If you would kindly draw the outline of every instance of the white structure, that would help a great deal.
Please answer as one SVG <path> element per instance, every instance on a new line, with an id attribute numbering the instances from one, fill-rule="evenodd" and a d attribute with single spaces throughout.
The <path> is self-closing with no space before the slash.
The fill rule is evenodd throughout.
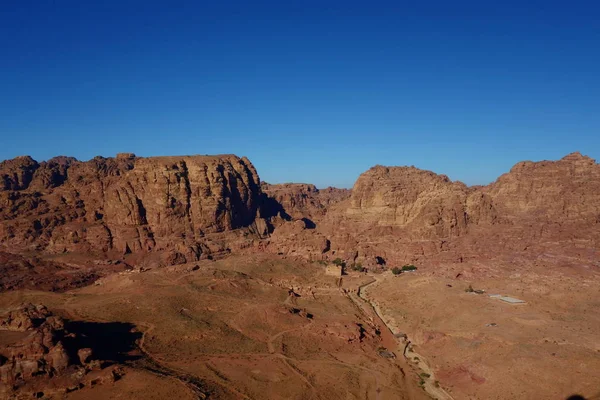
<path id="1" fill-rule="evenodd" d="M 525 304 L 526 302 L 522 300 L 511 297 L 505 296 L 498 294 L 494 294 L 489 296 L 491 298 L 498 299 L 511 304 Z"/>

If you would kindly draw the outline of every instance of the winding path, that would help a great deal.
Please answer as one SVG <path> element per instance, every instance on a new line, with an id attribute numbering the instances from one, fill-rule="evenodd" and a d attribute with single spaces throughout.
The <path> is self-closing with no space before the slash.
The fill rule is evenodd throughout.
<path id="1" fill-rule="evenodd" d="M 143 357 L 131 363 L 134 367 L 141 368 L 158 375 L 168 377 L 176 380 L 187 387 L 198 399 L 205 399 L 209 397 L 209 390 L 205 382 L 201 379 L 178 369 L 168 366 L 168 362 L 148 351 L 145 346 L 146 336 L 154 330 L 155 326 L 150 323 L 139 323 L 144 329 L 137 346 Z M 371 276 L 373 280 L 359 286 L 355 292 L 348 292 L 340 288 L 332 288 L 326 290 L 339 292 L 350 300 L 365 319 L 375 326 L 385 327 L 386 331 L 381 333 L 383 344 L 395 351 L 402 350 L 403 343 L 396 338 L 392 329 L 384 320 L 380 308 L 364 295 L 364 289 L 378 282 L 378 277 Z M 244 356 L 252 355 L 269 356 L 282 360 L 290 370 L 304 382 L 310 390 L 310 398 L 314 398 L 318 394 L 314 386 L 294 363 L 298 361 L 279 352 L 274 344 L 275 340 L 288 333 L 303 330 L 312 325 L 310 321 L 302 327 L 281 331 L 269 337 L 267 343 L 269 353 L 243 353 Z M 434 386 L 435 378 L 424 357 L 416 353 L 409 346 L 405 356 L 408 360 L 419 367 L 423 373 L 429 374 L 430 378 L 424 379 L 423 389 L 436 400 L 454 400 L 442 388 Z M 365 367 L 347 363 L 340 360 L 324 360 L 320 362 L 349 366 L 360 369 L 373 374 L 377 390 L 376 398 L 380 400 L 380 383 L 378 377 L 378 371 Z M 227 382 L 212 382 L 244 399 L 252 399 L 248 395 L 241 392 Z M 204 357 L 231 357 L 233 354 L 203 354 Z M 404 377 L 406 375 L 402 363 L 397 360 L 393 361 Z M 284 305 L 295 305 L 295 298 L 288 298 L 284 301 Z M 174 283 L 179 282 L 189 274 L 177 277 Z M 75 298 L 69 298 L 64 305 L 70 304 Z M 418 357 L 422 361 L 414 363 L 414 357 Z M 77 315 L 80 319 L 85 316 Z M 90 319 L 86 315 L 85 319 Z"/>
<path id="2" fill-rule="evenodd" d="M 439 400 L 453 400 L 453 398 L 442 388 L 436 382 L 434 373 L 425 357 L 415 352 L 410 345 L 410 341 L 407 336 L 403 353 L 404 357 L 411 362 L 415 363 L 422 372 L 419 375 L 422 379 L 424 390 L 433 398 Z M 373 280 L 364 284 L 359 286 L 357 290 L 357 297 L 351 293 L 347 296 L 360 308 L 368 304 L 371 310 L 391 334 L 397 345 L 398 350 L 402 344 L 395 336 L 393 329 L 384 321 L 383 314 L 377 304 L 373 303 L 369 298 L 364 295 L 364 289 L 369 286 L 379 282 L 378 277 L 373 277 Z M 414 361 L 416 357 L 419 361 Z M 423 374 L 428 378 L 423 378 Z"/>

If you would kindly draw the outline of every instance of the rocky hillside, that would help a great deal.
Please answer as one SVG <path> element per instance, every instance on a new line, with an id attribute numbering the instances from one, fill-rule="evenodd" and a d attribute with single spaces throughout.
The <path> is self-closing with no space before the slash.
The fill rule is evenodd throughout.
<path id="1" fill-rule="evenodd" d="M 80 327 L 92 325 L 95 329 L 99 324 L 87 324 L 82 321 L 67 321 L 51 312 L 43 305 L 24 304 L 0 316 L 0 397 L 5 398 L 64 398 L 66 393 L 103 383 L 111 383 L 120 378 L 123 370 L 117 365 L 113 365 L 115 360 L 104 360 L 98 356 L 116 355 L 117 352 L 98 347 L 94 336 L 89 336 L 89 330 L 83 334 Z M 116 344 L 117 351 L 123 349 L 123 345 Z M 103 335 L 97 331 L 96 337 Z M 89 345 L 94 347 L 83 347 Z"/>
<path id="2" fill-rule="evenodd" d="M 521 162 L 515 165 L 508 173 L 503 175 L 495 182 L 481 190 L 490 195 L 498 205 L 504 215 L 513 217 L 513 222 L 518 223 L 515 219 L 531 217 L 540 222 L 552 221 L 559 222 L 596 223 L 600 217 L 600 165 L 590 158 L 577 153 L 572 153 L 557 161 L 527 162 Z"/>
<path id="3" fill-rule="evenodd" d="M 452 182 L 447 176 L 411 167 L 390 167 L 376 166 L 361 175 L 352 189 L 351 203 L 346 213 L 351 219 L 361 222 L 370 222 L 380 226 L 393 226 L 403 228 L 405 234 L 418 239 L 458 236 L 466 233 L 469 222 L 491 222 L 495 220 L 496 211 L 489 196 L 470 189 L 461 182 Z"/>
<path id="4" fill-rule="evenodd" d="M 373 167 L 359 177 L 352 190 L 329 188 L 321 190 L 310 184 L 263 184 L 249 160 L 231 155 L 140 158 L 130 154 L 81 162 L 72 158 L 60 157 L 39 163 L 29 157 L 21 157 L 0 163 L 0 244 L 7 253 L 61 254 L 97 254 L 99 259 L 119 259 L 128 255 L 133 267 L 140 265 L 134 255 L 158 255 L 162 265 L 177 264 L 231 253 L 264 251 L 314 260 L 330 260 L 340 257 L 348 262 L 381 267 L 434 258 L 459 262 L 471 258 L 529 250 L 545 254 L 576 252 L 594 256 L 600 234 L 600 166 L 588 157 L 575 152 L 558 161 L 521 162 L 489 186 L 470 187 L 441 175 L 411 167 Z M 20 260 L 6 266 L 5 270 L 26 271 L 3 283 L 3 287 L 25 287 L 29 269 L 41 272 L 37 280 L 57 290 L 92 280 L 99 275 L 96 268 L 80 269 L 75 280 L 46 280 L 44 273 L 49 270 L 69 270 L 65 263 L 45 263 L 28 256 L 27 261 Z M 8 254 L 5 259 L 17 260 Z"/>
<path id="5" fill-rule="evenodd" d="M 79 252 L 119 253 L 123 254 L 159 250 L 170 250 L 171 262 L 193 260 L 210 254 L 211 250 L 204 240 L 208 235 L 253 226 L 260 200 L 260 184 L 256 170 L 248 159 L 231 155 L 139 158 L 132 154 L 121 154 L 114 158 L 97 157 L 87 162 L 80 162 L 73 158 L 59 157 L 39 163 L 29 157 L 20 157 L 0 163 L 0 243 L 12 251 L 39 250 L 52 253 Z"/>
<path id="6" fill-rule="evenodd" d="M 350 197 L 351 190 L 345 189 L 341 189 L 330 187 L 320 190 L 311 184 L 292 183 L 280 184 L 269 184 L 264 181 L 261 185 L 262 192 L 270 199 L 271 203 L 274 207 L 269 213 L 276 216 L 275 210 L 287 219 L 298 219 L 307 218 L 313 220 L 317 220 L 323 217 L 331 206 Z"/>
<path id="7" fill-rule="evenodd" d="M 412 167 L 392 167 L 376 166 L 362 174 L 355 183 L 349 200 L 340 202 L 311 230 L 297 223 L 292 227 L 276 229 L 271 241 L 271 247 L 278 253 L 301 256 L 311 259 L 333 259 L 339 257 L 350 263 L 360 262 L 364 265 L 390 265 L 436 258 L 458 263 L 468 259 L 511 254 L 517 251 L 536 251 L 543 254 L 566 254 L 577 248 L 577 257 L 583 253 L 595 258 L 597 244 L 600 240 L 600 166 L 593 160 L 575 152 L 558 161 L 521 162 L 489 186 L 469 187 L 460 182 L 453 182 L 448 177 Z"/>

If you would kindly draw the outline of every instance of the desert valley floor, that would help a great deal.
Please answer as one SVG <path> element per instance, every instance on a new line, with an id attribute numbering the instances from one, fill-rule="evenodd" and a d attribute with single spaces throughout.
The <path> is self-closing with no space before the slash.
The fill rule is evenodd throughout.
<path id="1" fill-rule="evenodd" d="M 441 399 L 566 399 L 576 393 L 590 400 L 600 398 L 600 166 L 590 158 L 575 152 L 557 161 L 521 162 L 489 186 L 470 187 L 437 174 L 412 167 L 373 167 L 360 176 L 352 190 L 330 188 L 319 190 L 308 184 L 264 184 L 249 160 L 231 155 L 140 158 L 130 153 L 82 162 L 63 156 L 41 163 L 24 156 L 0 164 L 0 398 L 91 399 Z"/>

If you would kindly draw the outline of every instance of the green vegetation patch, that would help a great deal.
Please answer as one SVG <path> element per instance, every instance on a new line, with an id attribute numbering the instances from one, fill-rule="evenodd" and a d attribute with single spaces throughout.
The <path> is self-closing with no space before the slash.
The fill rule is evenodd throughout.
<path id="1" fill-rule="evenodd" d="M 353 271 L 364 272 L 365 270 L 361 263 L 353 263 L 350 267 Z"/>
<path id="2" fill-rule="evenodd" d="M 346 267 L 346 263 L 340 258 L 337 258 L 331 262 L 335 265 L 340 266 L 343 268 Z"/>

